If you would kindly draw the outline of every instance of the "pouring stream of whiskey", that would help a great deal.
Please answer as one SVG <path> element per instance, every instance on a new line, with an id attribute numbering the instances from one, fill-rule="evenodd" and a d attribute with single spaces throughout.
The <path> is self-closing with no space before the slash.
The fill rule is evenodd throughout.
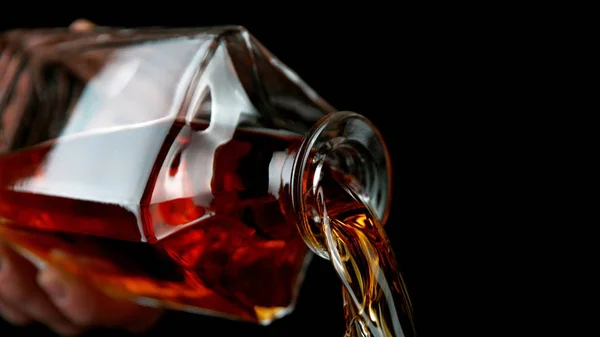
<path id="1" fill-rule="evenodd" d="M 403 337 L 416 336 L 414 329 L 412 309 L 405 284 L 397 267 L 393 250 L 381 223 L 348 185 L 338 178 L 334 178 L 346 192 L 349 200 L 331 199 L 330 195 L 324 196 L 331 190 L 331 186 L 319 186 L 317 190 L 314 221 L 321 222 L 323 237 L 329 258 L 341 280 L 347 328 L 346 337 Z M 333 191 L 334 195 L 341 195 Z"/>

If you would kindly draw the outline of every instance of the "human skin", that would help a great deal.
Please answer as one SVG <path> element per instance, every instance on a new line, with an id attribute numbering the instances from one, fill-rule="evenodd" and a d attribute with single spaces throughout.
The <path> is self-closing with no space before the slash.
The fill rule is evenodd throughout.
<path id="1" fill-rule="evenodd" d="M 27 260 L 6 245 L 0 242 L 0 316 L 13 325 L 23 326 L 36 322 L 42 323 L 60 335 L 68 336 L 77 335 L 94 328 L 110 328 L 119 329 L 134 333 L 140 333 L 152 328 L 161 316 L 163 311 L 159 309 L 140 306 L 132 302 L 109 297 L 84 280 L 61 272 L 48 266 L 39 269 Z M 77 20 L 69 27 L 74 30 L 88 30 L 94 28 L 94 24 L 86 20 Z"/>

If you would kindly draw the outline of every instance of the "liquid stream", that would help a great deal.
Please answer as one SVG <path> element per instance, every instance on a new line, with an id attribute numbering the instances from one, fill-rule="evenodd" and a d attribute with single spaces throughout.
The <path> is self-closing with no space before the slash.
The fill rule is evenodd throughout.
<path id="1" fill-rule="evenodd" d="M 369 209 L 366 203 L 361 201 L 360 194 L 355 193 L 357 185 L 346 184 L 348 177 L 342 177 L 334 171 L 329 171 L 333 179 L 322 178 L 311 210 L 313 221 L 320 223 L 322 229 L 321 238 L 328 257 L 341 280 L 347 329 L 345 337 L 395 337 L 416 336 L 414 325 L 412 308 L 406 287 L 398 268 L 391 245 L 382 225 Z"/>

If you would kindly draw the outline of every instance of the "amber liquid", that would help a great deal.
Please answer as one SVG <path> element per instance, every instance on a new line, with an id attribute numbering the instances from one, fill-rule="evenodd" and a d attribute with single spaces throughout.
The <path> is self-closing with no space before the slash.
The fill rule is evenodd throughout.
<path id="1" fill-rule="evenodd" d="M 404 282 L 395 259 L 394 252 L 382 224 L 361 198 L 359 185 L 353 178 L 330 168 L 323 171 L 317 187 L 318 192 L 312 201 L 307 199 L 310 216 L 323 227 L 320 239 L 333 266 L 341 279 L 347 328 L 346 337 L 393 337 L 416 336 L 411 302 Z"/>
<path id="2" fill-rule="evenodd" d="M 100 287 L 113 295 L 127 297 L 152 305 L 163 305 L 191 311 L 202 311 L 237 319 L 266 323 L 287 312 L 294 302 L 308 250 L 298 233 L 294 222 L 288 220 L 279 200 L 270 189 L 274 153 L 283 153 L 299 139 L 249 131 L 236 131 L 231 140 L 219 146 L 214 153 L 210 183 L 211 203 L 198 205 L 193 196 L 165 200 L 160 194 L 167 189 L 160 189 L 164 176 L 190 178 L 183 186 L 193 184 L 190 161 L 193 157 L 193 136 L 202 133 L 206 124 L 159 123 L 149 127 L 89 135 L 50 142 L 0 156 L 0 237 L 38 259 L 90 278 Z M 147 166 L 154 167 L 140 189 L 140 198 L 137 203 L 118 203 L 110 192 L 119 190 L 119 180 L 131 173 L 141 172 Z M 140 143 L 150 137 L 159 138 L 165 133 L 160 150 L 155 156 L 134 152 L 144 150 Z M 54 186 L 45 182 L 57 178 L 64 179 Z M 62 168 L 66 172 L 52 173 L 52 165 Z M 156 233 L 166 229 L 168 234 L 159 240 Z M 101 167 L 91 175 L 81 169 L 93 170 L 97 165 Z M 97 179 L 106 184 L 105 189 L 98 189 Z"/>
<path id="3" fill-rule="evenodd" d="M 42 144 L 0 157 L 0 237 L 27 255 L 89 278 L 111 295 L 125 297 L 150 305 L 159 305 L 256 322 L 267 323 L 287 312 L 294 302 L 308 250 L 282 200 L 272 193 L 272 165 L 276 153 L 284 153 L 302 139 L 238 129 L 229 142 L 222 144 L 214 154 L 213 175 L 210 180 L 212 198 L 210 204 L 200 205 L 191 197 L 155 202 L 162 174 L 194 176 L 186 162 L 185 145 L 173 150 L 175 144 L 189 144 L 195 132 L 202 132 L 206 125 L 177 122 L 171 125 L 161 124 L 148 128 L 92 135 Z M 333 170 L 326 171 L 318 185 L 322 192 L 314 203 L 322 222 L 327 253 L 342 282 L 349 337 L 414 336 L 411 305 L 383 227 L 364 204 L 349 191 L 346 177 Z M 123 170 L 133 172 L 150 163 L 153 168 L 145 184 L 138 204 L 120 204 L 80 198 L 53 195 L 47 188 L 42 194 L 23 190 L 23 185 L 49 178 L 47 164 L 50 157 L 58 158 L 74 167 L 91 167 L 80 161 L 96 160 L 95 166 L 115 159 Z M 135 156 L 140 147 L 131 145 L 146 139 L 148 135 L 159 135 L 168 130 L 157 156 Z M 71 183 L 92 184 L 85 176 L 74 171 L 64 175 Z M 159 239 L 157 233 L 166 226 L 178 229 Z M 130 163 L 131 158 L 144 159 L 148 162 Z"/>

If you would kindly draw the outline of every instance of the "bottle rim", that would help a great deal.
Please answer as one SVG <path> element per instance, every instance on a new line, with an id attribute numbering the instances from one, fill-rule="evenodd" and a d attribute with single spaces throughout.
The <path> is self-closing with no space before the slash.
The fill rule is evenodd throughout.
<path id="1" fill-rule="evenodd" d="M 387 221 L 390 211 L 392 192 L 392 170 L 390 156 L 384 140 L 379 130 L 369 119 L 359 113 L 348 111 L 338 111 L 325 115 L 312 127 L 304 138 L 295 156 L 292 171 L 290 196 L 297 226 L 306 243 L 312 251 L 327 259 L 325 247 L 315 238 L 320 235 L 314 231 L 320 231 L 306 217 L 307 206 L 304 198 L 316 184 L 309 184 L 305 182 L 317 179 L 315 172 L 319 171 L 319 167 L 327 157 L 337 156 L 351 161 L 350 165 L 345 165 L 342 171 L 356 177 L 360 186 L 361 192 L 355 191 L 355 196 L 359 197 L 384 226 Z"/>

